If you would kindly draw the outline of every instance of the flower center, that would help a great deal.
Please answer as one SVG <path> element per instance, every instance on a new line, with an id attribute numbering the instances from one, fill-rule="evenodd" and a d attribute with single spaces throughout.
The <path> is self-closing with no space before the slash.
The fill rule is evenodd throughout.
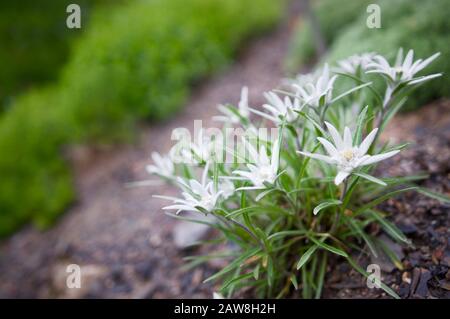
<path id="1" fill-rule="evenodd" d="M 342 151 L 341 154 L 344 158 L 347 161 L 351 161 L 355 156 L 355 154 L 353 150 L 352 149 L 349 149 Z"/>
<path id="2" fill-rule="evenodd" d="M 265 181 L 267 181 L 271 182 L 273 178 L 273 174 L 271 168 L 266 166 L 267 167 L 260 167 L 259 172 L 259 177 L 262 183 Z"/>
<path id="3" fill-rule="evenodd" d="M 202 196 L 200 201 L 202 205 L 201 206 L 208 210 L 208 211 L 213 209 L 214 207 L 213 199 L 211 195 L 207 194 L 209 195 Z"/>

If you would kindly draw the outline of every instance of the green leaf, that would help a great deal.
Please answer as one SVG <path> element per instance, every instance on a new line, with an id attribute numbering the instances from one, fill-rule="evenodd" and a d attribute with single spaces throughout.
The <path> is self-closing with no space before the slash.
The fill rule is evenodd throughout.
<path id="1" fill-rule="evenodd" d="M 258 280 L 259 276 L 259 273 L 261 264 L 259 264 L 254 268 L 253 272 L 253 276 L 255 280 Z"/>
<path id="2" fill-rule="evenodd" d="M 256 196 L 255 201 L 257 202 L 270 193 L 278 189 L 272 188 L 272 189 L 266 190 L 262 192 Z"/>
<path id="3" fill-rule="evenodd" d="M 373 82 L 369 82 L 362 84 L 352 88 L 336 97 L 330 102 L 333 103 L 346 96 L 354 92 L 363 88 L 371 85 L 372 83 Z"/>
<path id="4" fill-rule="evenodd" d="M 408 191 L 416 190 L 419 188 L 417 187 L 407 187 L 407 188 L 396 190 L 385 194 L 375 199 L 364 205 L 355 211 L 355 215 L 359 214 L 371 208 L 372 208 L 388 199 L 393 197 L 397 195 Z"/>
<path id="5" fill-rule="evenodd" d="M 330 199 L 324 201 L 318 205 L 313 209 L 313 214 L 316 215 L 322 210 L 331 206 L 334 206 L 342 204 L 342 201 L 334 199 Z"/>
<path id="6" fill-rule="evenodd" d="M 378 258 L 378 253 L 373 242 L 372 241 L 369 236 L 365 233 L 363 228 L 361 227 L 360 226 L 357 221 L 356 222 L 352 217 L 346 219 L 347 221 L 356 231 L 363 239 L 374 257 Z"/>
<path id="7" fill-rule="evenodd" d="M 227 281 L 221 286 L 221 290 L 228 288 L 231 285 L 237 282 L 244 281 L 242 280 L 248 279 L 253 277 L 253 272 L 249 273 L 243 274 L 233 278 L 232 279 Z"/>
<path id="8" fill-rule="evenodd" d="M 387 184 L 383 181 L 377 178 L 367 174 L 360 172 L 357 173 L 355 172 L 352 174 L 355 175 L 370 181 L 377 184 L 384 186 L 387 186 Z"/>
<path id="9" fill-rule="evenodd" d="M 307 231 L 305 230 L 290 230 L 286 231 L 281 231 L 270 235 L 267 239 L 268 240 L 275 238 L 288 236 L 293 235 L 302 235 L 306 234 Z"/>
<path id="10" fill-rule="evenodd" d="M 254 256 L 260 252 L 261 248 L 257 247 L 249 250 L 248 251 L 237 258 L 228 265 L 225 267 L 220 271 L 204 280 L 203 283 L 205 283 L 216 279 L 226 274 L 236 268 L 241 266 L 242 263 L 249 258 Z"/>
<path id="11" fill-rule="evenodd" d="M 291 281 L 296 291 L 297 289 L 298 291 L 298 284 L 297 279 L 295 275 L 296 274 L 292 274 L 290 277 L 290 281 Z"/>
<path id="12" fill-rule="evenodd" d="M 348 254 L 342 250 L 340 249 L 325 243 L 320 241 L 316 239 L 312 236 L 308 236 L 309 239 L 322 248 L 327 250 L 333 253 L 344 257 L 348 257 Z"/>
<path id="13" fill-rule="evenodd" d="M 324 253 L 322 259 L 320 266 L 316 288 L 315 299 L 320 299 L 320 298 L 322 291 L 324 280 L 326 270 L 327 260 L 327 254 Z"/>
<path id="14" fill-rule="evenodd" d="M 405 243 L 409 245 L 411 242 L 396 226 L 387 220 L 377 212 L 372 210 L 366 212 L 375 219 L 391 237 L 395 239 Z"/>
<path id="15" fill-rule="evenodd" d="M 315 252 L 318 248 L 318 245 L 313 245 L 303 254 L 297 264 L 297 270 L 301 268 L 302 266 L 308 262 L 310 258 Z"/>
<path id="16" fill-rule="evenodd" d="M 383 103 L 383 99 L 381 95 L 371 86 L 368 86 L 368 87 L 374 95 L 380 107 L 381 107 Z M 348 77 L 354 80 L 358 83 L 364 83 L 364 81 L 360 79 L 355 76 L 349 74 L 338 72 L 335 73 L 342 76 Z"/>
<path id="17" fill-rule="evenodd" d="M 423 195 L 424 195 L 437 200 L 443 203 L 449 204 L 450 202 L 450 197 L 443 194 L 432 191 L 426 188 L 420 187 L 416 190 L 416 191 Z"/>
<path id="18" fill-rule="evenodd" d="M 355 137 L 355 144 L 358 145 L 360 144 L 362 139 L 362 135 L 364 128 L 365 120 L 369 106 L 368 105 L 364 107 L 364 108 L 360 113 L 358 116 L 357 123 L 357 127 Z"/>
<path id="19" fill-rule="evenodd" d="M 310 116 L 304 112 L 300 111 L 294 111 L 296 112 L 312 123 L 315 128 L 323 135 L 321 136 L 325 136 L 327 135 L 326 133 L 319 123 L 318 123 Z"/>

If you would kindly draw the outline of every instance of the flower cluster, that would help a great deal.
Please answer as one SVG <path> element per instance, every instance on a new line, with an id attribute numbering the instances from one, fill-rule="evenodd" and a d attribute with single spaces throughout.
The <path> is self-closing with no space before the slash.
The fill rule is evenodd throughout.
<path id="1" fill-rule="evenodd" d="M 249 106 L 249 90 L 244 86 L 238 105 L 219 105 L 220 115 L 214 118 L 228 127 L 251 129 L 251 136 L 241 138 L 241 149 L 245 150 L 244 155 L 222 141 L 218 144 L 210 140 L 201 130 L 196 140 L 184 149 L 184 155 L 196 158 L 196 162 L 172 163 L 170 155 L 151 154 L 155 163 L 146 167 L 149 173 L 158 175 L 181 189 L 181 197 L 155 196 L 172 202 L 162 209 L 177 212 L 190 211 L 215 216 L 217 222 L 210 225 L 220 231 L 219 241 L 233 242 L 239 248 L 239 255 L 225 268 L 205 281 L 223 279 L 220 292 L 229 296 L 238 288 L 249 286 L 262 296 L 283 296 L 302 287 L 303 297 L 320 296 L 329 254 L 336 254 L 344 258 L 359 271 L 355 262 L 351 257 L 351 248 L 361 242 L 359 249 L 372 254 L 379 254 L 381 243 L 365 231 L 367 224 L 376 223 L 397 241 L 408 244 L 406 237 L 384 218 L 386 214 L 378 210 L 376 205 L 391 196 L 418 188 L 409 184 L 420 177 L 405 178 L 377 176 L 376 164 L 399 153 L 403 146 L 380 145 L 377 140 L 387 123 L 400 108 L 406 88 L 423 83 L 442 74 L 416 76 L 440 54 L 414 61 L 413 50 L 409 51 L 404 59 L 401 49 L 393 66 L 381 55 L 370 53 L 352 56 L 339 62 L 334 69 L 326 65 L 312 74 L 299 76 L 288 83 L 287 90 L 275 90 L 264 93 L 266 102 L 259 108 Z M 220 152 L 228 153 L 242 161 L 221 162 L 209 154 L 218 146 Z M 259 138 L 256 132 L 267 122 L 277 129 L 277 136 Z M 344 92 L 338 92 L 336 83 L 346 77 L 355 81 L 355 86 Z M 384 92 L 377 92 L 379 86 L 372 85 L 372 81 L 384 81 Z M 381 285 L 391 296 L 397 296 L 389 287 Z M 341 115 L 352 109 L 353 119 Z M 374 93 L 386 99 L 373 99 Z"/>

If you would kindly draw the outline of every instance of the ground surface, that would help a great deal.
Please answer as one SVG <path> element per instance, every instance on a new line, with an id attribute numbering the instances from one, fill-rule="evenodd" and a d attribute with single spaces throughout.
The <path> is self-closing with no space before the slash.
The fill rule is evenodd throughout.
<path id="1" fill-rule="evenodd" d="M 142 128 L 142 135 L 134 145 L 99 151 L 80 147 L 74 149 L 72 155 L 77 178 L 78 201 L 53 228 L 45 232 L 39 232 L 29 226 L 0 244 L 0 297 L 80 297 L 103 298 L 111 297 L 150 298 L 210 298 L 215 287 L 201 283 L 205 276 L 224 265 L 216 263 L 188 272 L 181 271 L 182 258 L 192 252 L 182 251 L 174 246 L 173 231 L 178 222 L 162 214 L 160 208 L 165 202 L 152 198 L 152 194 L 175 195 L 175 190 L 168 186 L 135 188 L 128 189 L 123 186 L 127 182 L 148 179 L 144 166 L 150 162 L 149 155 L 152 151 L 166 152 L 171 145 L 169 137 L 174 128 L 185 127 L 192 129 L 194 120 L 201 119 L 206 127 L 210 126 L 210 116 L 217 114 L 215 105 L 227 102 L 237 103 L 242 85 L 250 86 L 250 105 L 261 105 L 261 92 L 277 86 L 282 78 L 282 59 L 286 51 L 292 23 L 288 21 L 273 33 L 255 41 L 242 53 L 236 64 L 223 74 L 210 80 L 198 87 L 184 110 L 171 121 Z M 386 211 L 392 212 L 395 220 L 415 242 L 417 248 L 402 250 L 406 272 L 395 270 L 384 273 L 385 280 L 399 289 L 402 297 L 448 297 L 449 241 L 449 209 L 433 201 L 407 195 L 385 205 Z M 391 174 L 408 171 L 427 170 L 434 174 L 425 184 L 441 191 L 449 193 L 450 131 L 450 103 L 446 101 L 430 105 L 418 113 L 397 117 L 384 138 L 418 141 L 399 160 L 388 162 L 386 169 Z M 384 297 L 378 290 L 367 290 L 360 276 L 349 271 L 344 263 L 336 259 L 336 266 L 328 270 L 325 297 Z M 82 265 L 83 280 L 81 289 L 66 289 L 66 266 L 73 263 Z M 361 258 L 360 263 L 369 262 Z"/>

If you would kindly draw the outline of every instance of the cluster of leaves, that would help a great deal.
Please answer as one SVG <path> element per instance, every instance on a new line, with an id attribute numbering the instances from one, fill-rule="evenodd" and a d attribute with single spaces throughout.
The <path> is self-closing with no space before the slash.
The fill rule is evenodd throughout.
<path id="1" fill-rule="evenodd" d="M 243 89 L 241 101 L 237 107 L 230 105 L 218 108 L 225 116 L 217 117 L 229 126 L 246 129 L 249 135 L 243 137 L 244 147 L 249 150 L 249 157 L 228 146 L 221 139 L 203 134 L 193 143 L 173 149 L 166 157 L 153 153 L 154 163 L 147 168 L 149 172 L 177 185 L 182 191 L 180 198 L 157 196 L 173 202 L 163 210 L 176 210 L 177 214 L 168 213 L 179 219 L 208 224 L 218 230 L 218 238 L 203 245 L 222 243 L 231 249 L 209 255 L 190 257 L 190 267 L 215 258 L 228 258 L 229 264 L 204 282 L 220 280 L 220 293 L 230 297 L 237 290 L 250 287 L 258 297 L 282 297 L 291 295 L 294 290 L 300 290 L 304 298 L 320 298 L 331 254 L 346 259 L 348 263 L 364 276 L 369 276 L 350 255 L 353 251 L 376 255 L 382 252 L 400 264 L 388 247 L 369 231 L 370 225 L 377 224 L 394 240 L 406 246 L 411 243 L 400 230 L 386 218 L 387 214 L 379 209 L 379 204 L 403 192 L 416 191 L 447 203 L 449 198 L 418 186 L 413 182 L 427 178 L 424 174 L 413 176 L 376 177 L 376 163 L 395 155 L 406 146 L 379 143 L 379 135 L 402 106 L 413 89 L 440 74 L 421 76 L 414 75 L 431 63 L 439 54 L 424 60 L 413 61 L 413 50 L 404 57 L 400 49 L 395 65 L 391 66 L 382 56 L 371 54 L 351 57 L 339 64 L 342 68 L 331 75 L 327 66 L 318 73 L 299 76 L 283 89 L 266 93 L 267 104 L 263 105 L 264 112 L 248 106 L 247 89 Z M 278 137 L 270 139 L 255 137 L 256 128 L 273 127 L 278 127 Z M 213 156 L 219 149 L 242 161 L 222 162 Z M 183 210 L 216 217 L 207 220 L 179 215 Z M 337 91 L 338 82 L 347 79 L 353 80 L 353 86 L 344 92 Z M 371 81 L 376 78 L 384 83 L 383 91 L 378 91 Z M 381 288 L 394 297 L 399 297 L 392 289 L 380 282 Z M 251 112 L 265 119 L 258 123 L 250 116 Z M 194 176 L 203 170 L 200 183 Z M 367 105 L 365 101 L 376 101 Z M 196 165 L 192 166 L 192 155 Z"/>
<path id="2" fill-rule="evenodd" d="M 0 208 L 0 236 L 8 234 L 22 224 L 31 220 L 40 226 L 48 226 L 73 198 L 73 193 L 70 172 L 61 153 L 62 147 L 74 143 L 115 142 L 132 136 L 134 125 L 142 118 L 157 120 L 169 117 L 180 107 L 187 97 L 192 84 L 203 77 L 219 70 L 229 62 L 240 44 L 244 39 L 273 25 L 281 14 L 283 2 L 268 0 L 251 1 L 247 0 L 154 0 L 125 2 L 112 6 L 99 7 L 93 14 L 89 25 L 76 43 L 68 62 L 63 68 L 60 78 L 56 83 L 44 89 L 35 90 L 17 98 L 0 120 Z M 242 12 L 246 12 L 244 20 Z"/>
<path id="3" fill-rule="evenodd" d="M 408 0 L 348 1 L 344 7 L 338 1 L 328 0 L 320 0 L 313 3 L 314 12 L 320 25 L 326 43 L 330 51 L 322 58 L 322 62 L 326 61 L 333 63 L 352 54 L 375 51 L 385 55 L 393 55 L 398 47 L 406 47 L 414 49 L 418 55 L 425 56 L 430 55 L 434 52 L 441 52 L 443 56 L 448 56 L 450 52 L 448 44 L 450 40 L 449 32 L 450 24 L 448 17 L 450 13 L 449 0 Z M 314 58 L 315 54 L 314 38 L 311 31 L 309 21 L 298 26 L 298 30 L 293 37 L 290 52 L 286 62 L 287 68 L 294 73 L 299 67 Z M 417 90 L 404 109 L 412 109 L 437 98 L 449 96 L 448 88 L 450 84 L 450 79 L 447 75 L 439 81 L 435 81 L 425 88 Z M 371 3 L 379 4 L 381 11 L 381 19 L 382 29 L 369 29 L 366 24 L 367 15 L 366 8 Z M 438 69 L 445 74 L 450 73 L 450 63 L 447 58 L 438 65 L 431 66 L 430 72 L 437 72 Z"/>

